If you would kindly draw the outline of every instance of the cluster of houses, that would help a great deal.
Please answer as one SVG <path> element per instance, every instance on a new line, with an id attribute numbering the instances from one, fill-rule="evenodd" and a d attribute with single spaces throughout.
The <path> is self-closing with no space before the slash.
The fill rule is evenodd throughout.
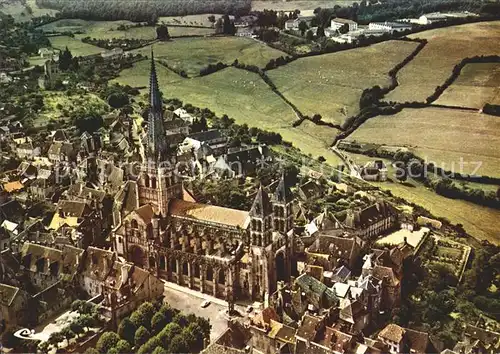
<path id="1" fill-rule="evenodd" d="M 427 25 L 440 22 L 445 22 L 451 19 L 478 15 L 465 11 L 467 12 L 449 13 L 432 13 L 423 15 L 416 19 L 402 19 L 393 21 L 377 22 L 372 22 L 367 25 L 361 26 L 353 20 L 341 18 L 332 18 L 330 26 L 324 29 L 325 35 L 329 38 L 340 43 L 351 43 L 360 36 L 380 36 L 389 33 L 391 34 L 399 32 L 410 31 L 414 28 L 414 25 Z M 296 19 L 288 20 L 285 24 L 285 30 L 297 31 L 301 22 L 304 22 L 315 35 L 318 28 L 311 26 L 315 16 L 305 16 L 299 15 Z"/>
<path id="2" fill-rule="evenodd" d="M 254 353 L 395 353 L 404 352 L 421 353 L 441 351 L 442 345 L 428 334 L 389 323 L 392 311 L 400 305 L 404 270 L 417 256 L 431 231 L 426 228 L 417 243 L 403 237 L 385 247 L 377 247 L 374 242 L 381 237 L 403 228 L 411 232 L 420 228 L 413 215 L 405 215 L 392 204 L 342 183 L 332 184 L 311 178 L 291 187 L 284 175 L 246 194 L 253 202 L 249 212 L 201 203 L 203 196 L 186 187 L 195 176 L 205 179 L 254 179 L 262 162 L 272 156 L 268 147 L 258 144 L 233 144 L 223 131 L 212 129 L 193 131 L 197 118 L 185 108 L 164 112 L 153 59 L 150 81 L 151 106 L 146 130 L 129 117 L 112 114 L 104 118 L 105 125 L 93 133 L 76 134 L 70 130 L 58 129 L 47 134 L 27 135 L 18 122 L 10 121 L 0 127 L 1 155 L 12 169 L 1 172 L 0 185 L 0 330 L 13 326 L 32 326 L 50 321 L 75 299 L 86 299 L 98 304 L 101 313 L 114 327 L 143 302 L 161 299 L 165 281 L 225 299 L 232 310 L 235 300 L 244 299 L 258 302 L 252 315 L 242 321 L 230 321 L 227 331 L 205 349 L 206 353 L 237 352 Z M 323 195 L 334 193 L 358 197 L 365 202 L 346 206 L 344 213 L 334 214 L 326 209 L 318 213 L 305 207 Z M 460 344 L 467 349 L 456 353 L 471 353 L 478 348 L 498 349 L 498 335 L 477 327 Z"/>

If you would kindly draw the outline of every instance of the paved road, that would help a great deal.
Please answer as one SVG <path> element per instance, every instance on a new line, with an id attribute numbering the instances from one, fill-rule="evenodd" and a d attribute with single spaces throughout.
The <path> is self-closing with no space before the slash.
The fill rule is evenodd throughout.
<path id="1" fill-rule="evenodd" d="M 164 300 L 172 306 L 186 314 L 194 314 L 209 319 L 212 326 L 212 330 L 210 338 L 211 342 L 218 338 L 224 331 L 227 327 L 228 316 L 226 314 L 227 307 L 222 300 L 216 300 L 207 295 L 185 289 L 181 291 L 170 284 L 165 285 Z M 207 299 L 211 300 L 211 304 L 205 308 L 201 308 L 201 304 L 204 300 L 202 299 Z"/>

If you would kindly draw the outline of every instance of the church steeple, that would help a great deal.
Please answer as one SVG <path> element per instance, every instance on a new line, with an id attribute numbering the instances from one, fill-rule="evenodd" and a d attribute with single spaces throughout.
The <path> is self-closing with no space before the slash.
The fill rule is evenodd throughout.
<path id="1" fill-rule="evenodd" d="M 158 83 L 156 70 L 155 66 L 154 55 L 153 49 L 151 49 L 151 61 L 150 84 L 150 101 L 151 111 L 160 112 L 162 111 L 162 101 Z"/>
<path id="2" fill-rule="evenodd" d="M 164 161 L 167 157 L 168 152 L 168 148 L 164 126 L 162 100 L 161 94 L 158 83 L 155 65 L 153 49 L 151 52 L 151 62 L 150 85 L 150 110 L 148 120 L 148 130 L 147 153 L 147 157 L 158 162 Z"/>

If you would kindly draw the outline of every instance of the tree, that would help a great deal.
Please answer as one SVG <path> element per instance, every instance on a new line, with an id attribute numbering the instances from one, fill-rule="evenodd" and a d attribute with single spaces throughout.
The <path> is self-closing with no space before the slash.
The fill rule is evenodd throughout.
<path id="1" fill-rule="evenodd" d="M 169 346 L 168 351 L 168 352 L 173 353 L 184 353 L 189 352 L 189 347 L 187 342 L 182 334 L 177 334 L 172 340 Z"/>
<path id="2" fill-rule="evenodd" d="M 149 340 L 151 336 L 151 334 L 147 328 L 143 326 L 140 326 L 135 333 L 134 340 L 136 346 L 140 346 L 147 342 L 147 340 Z"/>
<path id="3" fill-rule="evenodd" d="M 161 331 L 168 323 L 166 318 L 165 315 L 160 312 L 156 312 L 151 321 L 151 328 L 153 333 L 157 333 Z"/>
<path id="4" fill-rule="evenodd" d="M 309 28 L 306 22 L 305 21 L 301 21 L 299 24 L 298 28 L 300 31 L 302 36 L 304 36 L 305 33 L 308 28 Z"/>
<path id="5" fill-rule="evenodd" d="M 170 323 L 178 312 L 178 310 L 174 309 L 168 304 L 163 304 L 161 308 L 160 307 L 159 312 L 163 314 L 167 323 Z"/>
<path id="6" fill-rule="evenodd" d="M 161 341 L 165 347 L 168 346 L 173 337 L 182 332 L 182 330 L 180 326 L 176 323 L 169 323 L 157 336 L 157 338 L 161 340 Z"/>
<path id="7" fill-rule="evenodd" d="M 223 33 L 227 35 L 234 35 L 236 32 L 236 28 L 233 21 L 232 22 L 227 14 L 223 16 Z"/>
<path id="8" fill-rule="evenodd" d="M 155 312 L 156 312 L 153 305 L 149 302 L 144 302 L 146 303 L 141 304 L 137 310 L 133 312 L 131 316 L 130 315 L 130 320 L 135 324 L 137 328 L 141 326 L 143 326 L 147 328 L 149 328 L 151 324 L 151 320 Z"/>
<path id="9" fill-rule="evenodd" d="M 67 341 L 68 346 L 69 344 L 70 339 L 75 337 L 75 333 L 71 330 L 69 326 L 65 327 L 61 330 L 61 333 Z"/>
<path id="10" fill-rule="evenodd" d="M 71 310 L 76 312 L 80 312 L 80 311 L 82 304 L 86 301 L 80 300 L 76 300 L 72 302 L 71 306 Z M 62 107 L 61 108 L 62 110 Z"/>
<path id="11" fill-rule="evenodd" d="M 204 332 L 200 326 L 196 323 L 191 323 L 188 327 L 183 330 L 183 333 L 189 333 L 191 334 L 193 339 L 192 341 L 188 343 L 190 349 L 195 352 L 201 352 L 204 348 Z M 186 335 L 185 339 L 186 338 L 190 338 L 192 337 Z"/>
<path id="12" fill-rule="evenodd" d="M 66 46 L 65 50 L 60 53 L 59 58 L 59 68 L 64 71 L 68 70 L 71 67 L 73 56 L 70 50 Z"/>
<path id="13" fill-rule="evenodd" d="M 214 15 L 212 15 L 208 16 L 209 23 L 210 21 L 212 24 L 215 23 L 216 20 Z"/>
<path id="14" fill-rule="evenodd" d="M 58 348 L 59 343 L 64 340 L 64 337 L 62 333 L 58 332 L 54 332 L 50 335 L 49 339 L 49 343 Z"/>
<path id="15" fill-rule="evenodd" d="M 153 352 L 151 353 L 154 354 L 167 354 L 167 351 L 163 348 L 161 346 L 157 346 Z"/>
<path id="16" fill-rule="evenodd" d="M 87 348 L 84 353 L 85 354 L 100 354 L 95 348 L 89 347 L 91 348 Z"/>
<path id="17" fill-rule="evenodd" d="M 118 352 L 119 353 L 130 353 L 131 351 L 131 345 L 126 340 L 120 339 L 122 340 L 119 340 L 115 347 L 115 348 Z"/>
<path id="18" fill-rule="evenodd" d="M 316 34 L 317 39 L 318 38 L 325 37 L 325 32 L 323 27 L 318 27 Z"/>
<path id="19" fill-rule="evenodd" d="M 79 337 L 79 335 L 84 333 L 84 329 L 80 322 L 77 320 L 73 320 L 75 321 L 71 322 L 69 326 L 71 330 L 75 335 Z"/>
<path id="20" fill-rule="evenodd" d="M 127 317 L 122 320 L 118 328 L 118 333 L 121 338 L 127 341 L 131 344 L 133 345 L 134 343 L 134 339 L 135 333 L 137 329 L 137 326 Z"/>
<path id="21" fill-rule="evenodd" d="M 187 318 L 184 314 L 180 313 L 179 313 L 174 317 L 173 322 L 178 324 L 181 328 L 186 327 L 189 323 L 189 322 Z"/>
<path id="22" fill-rule="evenodd" d="M 116 346 L 120 339 L 118 335 L 114 332 L 107 331 L 99 339 L 97 343 L 96 348 L 99 352 L 105 354 L 112 348 Z"/>
<path id="23" fill-rule="evenodd" d="M 94 321 L 92 317 L 89 315 L 81 315 L 77 320 L 77 321 L 82 327 L 87 329 L 88 332 L 89 328 L 93 326 L 94 325 Z"/>
<path id="24" fill-rule="evenodd" d="M 168 28 L 166 25 L 162 24 L 156 28 L 157 38 L 158 39 L 162 41 L 164 41 L 170 39 Z"/>
<path id="25" fill-rule="evenodd" d="M 129 98 L 127 94 L 123 92 L 114 92 L 108 96 L 108 103 L 112 108 L 119 109 L 129 104 Z"/>

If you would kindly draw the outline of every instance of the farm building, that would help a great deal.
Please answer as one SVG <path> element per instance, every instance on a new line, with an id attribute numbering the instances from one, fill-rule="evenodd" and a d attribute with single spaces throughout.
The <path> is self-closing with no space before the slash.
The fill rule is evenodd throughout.
<path id="1" fill-rule="evenodd" d="M 412 25 L 407 23 L 391 22 L 386 22 L 373 22 L 369 24 L 369 30 L 383 30 L 387 32 L 398 32 L 412 29 Z"/>
<path id="2" fill-rule="evenodd" d="M 358 26 L 358 24 L 354 21 L 347 19 L 339 18 L 335 18 L 331 20 L 331 24 L 330 28 L 334 30 L 337 30 L 346 25 L 348 26 L 348 31 L 353 31 L 357 30 Z"/>
<path id="3" fill-rule="evenodd" d="M 298 29 L 300 23 L 303 21 L 309 26 L 311 25 L 311 22 L 314 17 L 315 16 L 299 16 L 297 19 L 286 21 L 285 25 L 285 29 L 287 30 L 294 29 Z"/>

